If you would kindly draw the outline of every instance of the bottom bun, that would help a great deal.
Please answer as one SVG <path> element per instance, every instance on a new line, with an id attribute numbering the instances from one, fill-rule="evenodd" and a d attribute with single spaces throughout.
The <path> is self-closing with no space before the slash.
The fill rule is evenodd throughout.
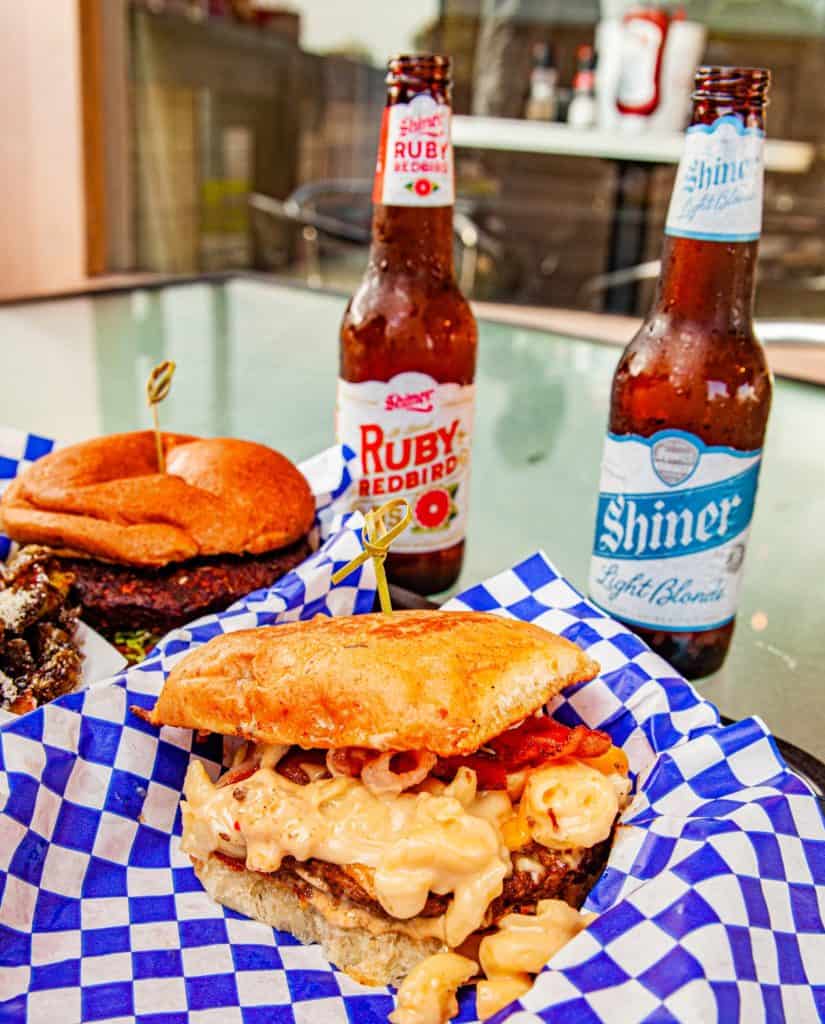
<path id="1" fill-rule="evenodd" d="M 205 862 L 193 860 L 195 873 L 210 896 L 217 902 L 274 928 L 288 932 L 305 944 L 320 943 L 328 960 L 360 983 L 367 985 L 398 984 L 422 959 L 446 947 L 439 938 L 411 935 L 393 929 L 391 920 L 380 917 L 363 908 L 333 899 L 298 879 L 294 881 L 233 866 L 213 855 Z M 414 922 L 399 922 L 399 928 L 414 930 Z"/>

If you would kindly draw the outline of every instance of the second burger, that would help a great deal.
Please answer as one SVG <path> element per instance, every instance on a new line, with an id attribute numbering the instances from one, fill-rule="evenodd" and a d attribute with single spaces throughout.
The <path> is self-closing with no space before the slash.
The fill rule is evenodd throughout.
<path id="1" fill-rule="evenodd" d="M 139 660 L 165 632 L 205 614 L 225 608 L 240 597 L 275 582 L 309 556 L 308 532 L 314 522 L 315 502 L 306 479 L 287 458 L 266 446 L 232 438 L 203 439 L 181 434 L 163 433 L 166 473 L 158 473 L 154 434 L 147 431 L 101 437 L 55 451 L 28 467 L 7 489 L 0 500 L 0 525 L 15 542 L 48 546 L 59 557 L 62 567 L 73 575 L 72 597 L 81 607 L 82 619 L 118 645 L 131 660 Z"/>

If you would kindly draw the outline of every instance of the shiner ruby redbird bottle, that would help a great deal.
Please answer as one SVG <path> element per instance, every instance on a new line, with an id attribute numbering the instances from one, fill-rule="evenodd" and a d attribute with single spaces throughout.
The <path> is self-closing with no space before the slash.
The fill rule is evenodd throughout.
<path id="1" fill-rule="evenodd" d="M 614 377 L 608 435 L 605 444 L 590 582 L 591 597 L 615 617 L 624 621 L 688 678 L 704 676 L 722 665 L 731 640 L 771 398 L 772 380 L 752 319 L 755 275 L 762 214 L 764 115 L 770 76 L 766 70 L 702 67 L 696 73 L 693 114 L 667 218 L 658 291 L 651 314 L 623 354 Z"/>
<path id="2" fill-rule="evenodd" d="M 407 498 L 413 510 L 413 522 L 395 543 L 386 563 L 390 580 L 422 594 L 446 590 L 458 577 L 462 563 L 468 506 L 477 334 L 474 317 L 456 282 L 453 266 L 453 161 L 450 131 L 450 59 L 442 56 L 401 56 L 389 61 L 387 104 L 383 116 L 373 196 L 372 242 L 365 276 L 349 303 L 342 323 L 336 425 L 338 440 L 356 450 L 361 464 L 359 506 L 363 511 L 399 496 Z"/>

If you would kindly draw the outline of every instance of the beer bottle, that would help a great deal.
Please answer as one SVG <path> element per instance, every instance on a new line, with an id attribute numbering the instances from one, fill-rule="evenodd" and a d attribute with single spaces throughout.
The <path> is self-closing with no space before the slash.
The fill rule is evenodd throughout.
<path id="1" fill-rule="evenodd" d="M 696 72 L 692 117 L 667 217 L 660 278 L 652 311 L 622 355 L 613 380 L 608 432 L 605 444 L 589 590 L 597 604 L 628 625 L 689 679 L 705 675 L 722 666 L 731 639 L 772 391 L 772 378 L 753 326 L 753 296 L 762 210 L 764 115 L 770 76 L 767 70 L 702 67 Z"/>
<path id="2" fill-rule="evenodd" d="M 450 131 L 451 99 L 450 58 L 434 56 L 399 56 L 389 61 L 387 101 L 383 116 L 373 195 L 372 241 L 365 276 L 346 308 L 340 334 L 340 365 L 336 417 L 337 438 L 357 453 L 360 465 L 358 505 L 363 511 L 401 495 L 413 509 L 413 521 L 393 546 L 386 566 L 391 581 L 422 594 L 445 590 L 458 578 L 462 561 L 467 517 L 477 338 L 475 319 L 456 282 L 453 264 L 453 161 Z"/>

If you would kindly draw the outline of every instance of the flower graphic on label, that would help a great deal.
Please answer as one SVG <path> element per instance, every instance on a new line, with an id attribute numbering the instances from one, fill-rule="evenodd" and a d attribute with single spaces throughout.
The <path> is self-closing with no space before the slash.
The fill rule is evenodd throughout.
<path id="1" fill-rule="evenodd" d="M 430 193 L 438 191 L 439 186 L 436 182 L 432 182 L 428 179 L 424 178 L 420 178 L 415 181 L 406 183 L 405 188 L 414 192 L 419 196 L 424 197 L 428 196 Z"/>
<path id="2" fill-rule="evenodd" d="M 433 488 L 419 496 L 415 503 L 413 513 L 414 518 L 419 527 L 430 530 L 442 527 L 449 519 L 452 505 L 451 496 L 445 488 Z"/>

